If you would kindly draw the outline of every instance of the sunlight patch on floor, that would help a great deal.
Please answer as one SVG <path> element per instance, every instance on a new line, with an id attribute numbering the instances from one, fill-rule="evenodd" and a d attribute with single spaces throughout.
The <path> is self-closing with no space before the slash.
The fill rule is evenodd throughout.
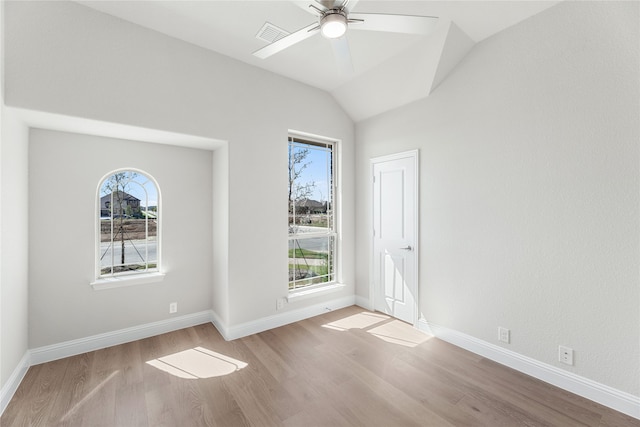
<path id="1" fill-rule="evenodd" d="M 398 320 L 394 320 L 390 322 L 376 327 L 367 331 L 367 332 L 384 341 L 409 347 L 414 347 L 427 341 L 432 337 L 414 328 L 408 324 Z"/>
<path id="2" fill-rule="evenodd" d="M 353 315 L 322 325 L 322 327 L 339 331 L 345 331 L 351 329 L 366 329 L 378 323 L 388 320 L 391 317 L 384 315 L 375 313 L 364 312 Z"/>
<path id="3" fill-rule="evenodd" d="M 146 363 L 160 370 L 180 378 L 189 379 L 198 379 L 209 378 L 227 375 L 245 368 L 249 364 L 201 347 L 195 347 L 195 348 L 182 351 L 166 356 L 148 361 Z"/>
<path id="4" fill-rule="evenodd" d="M 408 347 L 415 347 L 434 337 L 423 332 L 404 322 L 380 313 L 362 312 L 329 323 L 323 324 L 322 327 L 329 329 L 343 332 L 352 329 L 360 329 L 383 341 Z"/>

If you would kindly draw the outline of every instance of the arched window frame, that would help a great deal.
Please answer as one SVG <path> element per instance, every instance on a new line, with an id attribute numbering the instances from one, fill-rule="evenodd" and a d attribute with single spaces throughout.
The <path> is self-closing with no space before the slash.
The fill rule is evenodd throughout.
<path id="1" fill-rule="evenodd" d="M 95 200 L 96 207 L 95 219 L 96 218 L 96 232 L 95 232 L 95 278 L 91 284 L 95 290 L 163 281 L 164 274 L 162 269 L 162 197 L 160 187 L 152 175 L 145 171 L 136 168 L 122 168 L 111 171 L 103 176 L 98 183 Z M 154 186 L 157 194 L 156 235 L 155 237 L 157 256 L 153 267 L 150 268 L 150 260 L 148 254 L 149 238 L 149 214 L 145 214 L 145 259 L 137 264 L 144 264 L 144 268 L 138 270 L 116 272 L 113 264 L 114 218 L 113 215 L 123 215 L 123 213 L 116 214 L 110 207 L 113 207 L 113 197 L 110 201 L 110 207 L 102 206 L 101 199 L 102 199 L 101 190 L 105 183 L 109 178 L 123 172 L 130 172 L 143 177 L 147 180 L 144 183 L 137 182 L 138 180 L 128 179 L 127 184 L 132 182 L 144 189 L 147 199 L 144 204 L 148 206 L 148 192 L 145 187 L 148 183 Z M 102 259 L 106 255 L 101 244 L 103 213 L 105 207 L 110 211 L 111 241 L 110 241 L 111 246 L 109 250 L 112 257 L 112 263 L 109 266 L 111 269 L 108 273 L 103 271 Z"/>

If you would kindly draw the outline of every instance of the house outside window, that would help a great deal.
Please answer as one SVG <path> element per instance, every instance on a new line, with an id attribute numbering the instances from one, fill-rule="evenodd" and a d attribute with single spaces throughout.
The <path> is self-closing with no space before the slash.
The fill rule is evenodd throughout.
<path id="1" fill-rule="evenodd" d="M 119 170 L 110 173 L 99 183 L 98 201 L 98 246 L 96 266 L 98 279 L 143 273 L 160 272 L 160 261 L 159 190 L 155 181 L 150 175 L 138 170 Z"/>
<path id="2" fill-rule="evenodd" d="M 141 218 L 140 200 L 134 196 L 121 191 L 117 191 L 115 192 L 110 192 L 101 197 L 100 201 L 101 205 L 101 217 L 106 219 L 112 215 L 117 218 L 121 216 L 128 217 L 133 217 L 135 216 Z M 113 199 L 117 200 L 115 204 L 110 201 Z"/>
<path id="3" fill-rule="evenodd" d="M 288 246 L 289 290 L 294 291 L 336 282 L 336 250 L 337 240 L 335 194 L 336 178 L 335 174 L 336 168 L 336 142 L 290 135 L 288 143 L 289 171 L 288 204 Z"/>

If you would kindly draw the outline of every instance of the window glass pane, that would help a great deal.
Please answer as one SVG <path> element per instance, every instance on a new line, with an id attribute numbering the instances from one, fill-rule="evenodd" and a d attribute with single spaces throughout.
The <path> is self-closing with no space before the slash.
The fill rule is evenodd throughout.
<path id="1" fill-rule="evenodd" d="M 288 208 L 289 214 L 289 234 L 305 233 L 331 230 L 334 228 L 333 199 L 333 154 L 332 145 L 328 144 L 314 145 L 299 142 L 291 141 L 289 145 L 289 204 Z"/>
<path id="2" fill-rule="evenodd" d="M 302 287 L 334 281 L 334 252 L 335 238 L 332 234 L 325 237 L 297 238 L 291 238 L 289 241 L 289 248 L 288 252 L 289 262 L 289 289 L 292 290 Z"/>

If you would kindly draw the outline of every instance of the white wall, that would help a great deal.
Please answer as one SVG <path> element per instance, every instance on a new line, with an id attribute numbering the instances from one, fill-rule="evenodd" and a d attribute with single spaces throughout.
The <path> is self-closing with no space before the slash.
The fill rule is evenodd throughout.
<path id="1" fill-rule="evenodd" d="M 212 155 L 210 151 L 60 132 L 32 129 L 30 133 L 29 154 L 29 311 L 30 349 L 169 318 L 169 302 L 178 302 L 179 314 L 204 311 L 210 308 L 212 273 Z M 123 167 L 143 170 L 157 181 L 161 193 L 162 247 L 162 266 L 166 276 L 163 282 L 97 291 L 88 285 L 95 279 L 95 200 L 97 188 L 102 178 L 110 172 Z"/>
<path id="2" fill-rule="evenodd" d="M 28 222 L 27 140 L 28 136 L 27 129 L 5 105 L 4 76 L 4 60 L 0 65 L 0 413 L 4 409 L 19 380 L 26 370 L 26 366 L 20 366 L 27 353 L 28 345 Z M 0 58 L 4 58 L 4 33 L 0 31 Z M 0 23 L 4 26 L 5 4 L 0 2 Z"/>
<path id="3" fill-rule="evenodd" d="M 275 314 L 275 300 L 287 294 L 286 204 L 277 201 L 286 199 L 287 129 L 294 129 L 341 139 L 344 165 L 352 165 L 354 160 L 353 124 L 332 98 L 326 93 L 70 2 L 8 2 L 6 6 L 6 102 L 11 106 L 229 141 L 212 159 L 214 177 L 228 180 L 228 184 L 216 182 L 209 191 L 214 194 L 212 218 L 228 218 L 228 224 L 214 224 L 214 252 L 222 256 L 215 259 L 211 298 L 228 298 L 227 305 L 214 300 L 213 307 L 223 312 L 216 314 L 231 326 L 253 321 Z M 352 168 L 346 166 L 342 172 L 345 258 L 343 280 L 348 286 L 340 292 L 288 305 L 288 310 L 317 304 L 330 299 L 354 295 L 354 264 L 352 256 L 354 245 L 354 177 Z M 50 338 L 32 325 L 33 344 L 80 337 L 87 332 L 77 328 Z M 147 303 L 159 307 L 154 318 L 163 319 L 166 311 L 164 299 L 149 293 Z M 142 319 L 132 309 L 117 324 L 134 326 Z M 46 305 L 39 294 L 30 297 L 30 309 Z M 54 314 L 65 322 L 78 314 L 60 311 Z M 84 289 L 67 297 L 87 296 Z M 106 328 L 117 325 L 114 321 L 107 320 Z M 225 252 L 229 262 L 220 261 Z"/>
<path id="4" fill-rule="evenodd" d="M 429 98 L 357 124 L 357 247 L 357 296 L 369 298 L 369 242 L 370 219 L 369 158 L 416 148 L 420 149 L 420 311 L 427 321 L 497 345 L 497 326 L 511 328 L 512 340 L 507 349 L 640 397 L 639 215 L 640 185 L 638 142 L 640 138 L 639 29 L 639 4 L 635 2 L 565 2 L 480 43 Z M 559 343 L 575 349 L 575 366 L 560 365 L 556 358 Z"/>
<path id="5" fill-rule="evenodd" d="M 213 198 L 215 202 L 213 206 L 213 258 L 212 262 L 213 276 L 213 283 L 222 284 L 229 284 L 229 209 L 229 168 L 228 145 L 224 144 L 213 152 Z M 220 322 L 225 325 L 229 323 L 229 294 L 227 286 L 215 286 L 212 292 L 211 307 L 218 317 Z"/>
<path id="6" fill-rule="evenodd" d="M 27 166 L 28 146 L 27 142 L 28 130 L 18 121 L 13 112 L 1 105 L 2 122 L 0 148 L 0 191 L 2 203 L 0 207 L 0 294 L 0 387 L 4 387 L 28 349 L 28 187 Z"/>

